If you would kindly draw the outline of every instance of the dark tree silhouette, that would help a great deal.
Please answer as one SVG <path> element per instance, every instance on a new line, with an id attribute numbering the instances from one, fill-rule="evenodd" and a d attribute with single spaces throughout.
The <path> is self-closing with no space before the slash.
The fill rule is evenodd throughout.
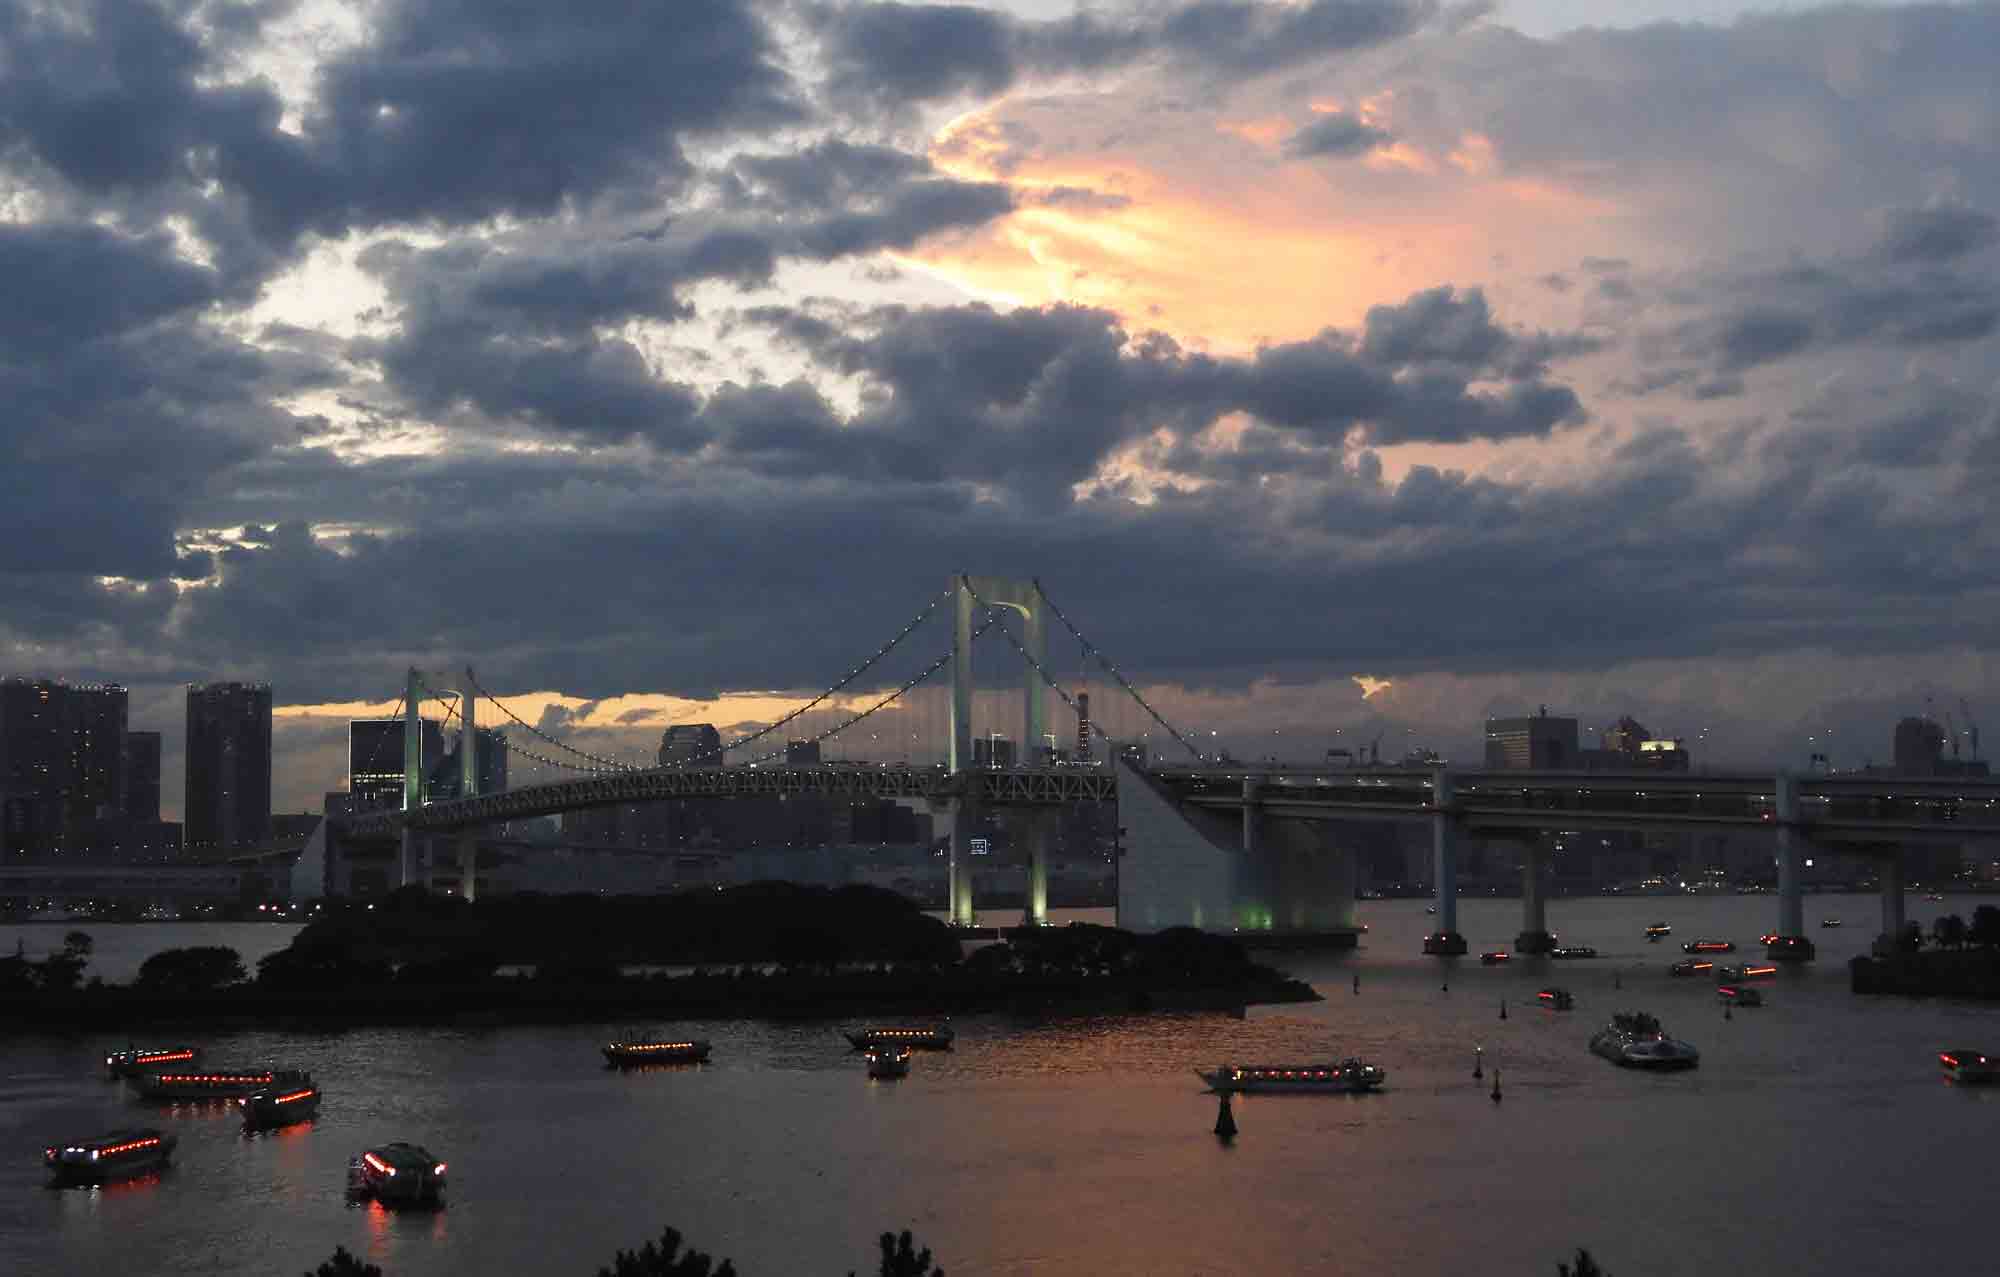
<path id="1" fill-rule="evenodd" d="M 140 989 L 173 994 L 199 994 L 244 981 L 247 972 L 236 949 L 222 946 L 198 946 L 165 950 L 146 959 L 138 973 L 136 984 Z"/>
<path id="2" fill-rule="evenodd" d="M 1968 928 L 1963 918 L 1956 914 L 1948 914 L 1934 920 L 1931 933 L 1933 942 L 1939 948 L 1961 949 L 1965 946 Z"/>
<path id="3" fill-rule="evenodd" d="M 1971 943 L 1988 948 L 2000 946 L 2000 907 L 1982 904 L 1975 909 L 1968 936 Z"/>
<path id="4" fill-rule="evenodd" d="M 1558 1268 L 1559 1277 L 1610 1277 L 1599 1266 L 1586 1249 L 1579 1248 L 1573 1262 L 1569 1264 L 1559 1263 Z"/>
<path id="5" fill-rule="evenodd" d="M 906 1230 L 898 1236 L 885 1232 L 879 1238 L 881 1256 L 878 1277 L 945 1277 L 943 1269 L 932 1266 L 932 1253 L 927 1246 L 920 1251 L 915 1250 L 912 1233 Z M 851 1271 L 848 1277 L 856 1277 Z"/>
<path id="6" fill-rule="evenodd" d="M 599 1269 L 597 1277 L 735 1277 L 736 1270 L 727 1258 L 717 1266 L 711 1257 L 699 1251 L 680 1252 L 682 1234 L 670 1227 L 665 1229 L 659 1243 L 649 1242 L 637 1251 L 618 1251 L 610 1267 Z"/>
<path id="7" fill-rule="evenodd" d="M 88 934 L 77 929 L 65 934 L 63 942 L 64 950 L 71 952 L 80 957 L 88 958 L 94 950 L 94 939 Z"/>
<path id="8" fill-rule="evenodd" d="M 383 1277 L 383 1272 L 378 1266 L 364 1263 L 341 1246 L 336 1248 L 333 1256 L 314 1270 L 309 1270 L 303 1277 Z"/>

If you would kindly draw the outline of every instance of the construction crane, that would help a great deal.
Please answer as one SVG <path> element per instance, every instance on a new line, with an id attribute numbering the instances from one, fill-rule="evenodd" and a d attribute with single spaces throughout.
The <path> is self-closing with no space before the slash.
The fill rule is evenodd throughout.
<path id="1" fill-rule="evenodd" d="M 1959 702 L 1961 711 L 1967 724 L 1966 732 L 1970 749 L 1971 761 L 1979 761 L 1979 733 L 1968 703 L 1965 698 L 1960 697 Z"/>

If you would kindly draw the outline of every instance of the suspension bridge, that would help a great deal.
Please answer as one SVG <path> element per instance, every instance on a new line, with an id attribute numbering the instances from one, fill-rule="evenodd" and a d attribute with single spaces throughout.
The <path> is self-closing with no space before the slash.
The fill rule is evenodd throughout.
<path id="1" fill-rule="evenodd" d="M 1548 948 L 1540 832 L 1578 829 L 1725 830 L 1770 837 L 1779 880 L 1777 934 L 1795 942 L 1773 956 L 1811 956 L 1802 932 L 1803 865 L 1814 847 L 1858 848 L 1880 861 L 1885 934 L 1902 928 L 1901 848 L 1910 842 L 2000 839 L 2000 780 L 1957 778 L 1486 771 L 1430 766 L 1391 768 L 1248 766 L 1202 750 L 1198 736 L 1171 723 L 1046 594 L 1039 580 L 959 575 L 882 645 L 828 687 L 757 729 L 651 767 L 582 747 L 527 719 L 482 686 L 468 666 L 452 691 L 411 669 L 395 715 L 405 724 L 402 805 L 327 820 L 306 855 L 324 861 L 340 843 L 397 842 L 399 881 L 419 882 L 418 838 L 456 839 L 461 893 L 476 893 L 479 830 L 513 820 L 666 800 L 804 797 L 922 804 L 949 829 L 949 909 L 954 924 L 973 924 L 972 843 L 981 813 L 1010 808 L 1027 813 L 1027 923 L 1046 921 L 1049 813 L 1076 802 L 1115 802 L 1120 833 L 1118 922 L 1141 931 L 1176 926 L 1292 934 L 1351 943 L 1359 933 L 1355 915 L 1357 856 L 1343 832 L 1360 822 L 1422 822 L 1431 827 L 1439 921 L 1433 952 L 1464 952 L 1455 928 L 1458 843 L 1463 835 L 1518 840 L 1523 854 L 1523 952 Z M 556 774 L 553 779 L 481 793 L 477 749 L 461 746 L 454 794 L 433 796 L 424 763 L 422 707 L 435 702 L 472 742 L 484 704 L 542 749 L 509 740 L 508 751 Z M 824 742 L 855 733 L 947 677 L 946 736 L 937 762 L 802 763 Z M 1021 757 L 977 751 L 974 643 L 989 633 L 1001 637 L 1021 664 Z M 1113 731 L 1052 674 L 1047 650 L 1052 622 L 1078 644 L 1079 664 L 1125 697 L 1137 731 Z M 890 687 L 888 661 L 949 608 L 951 646 Z M 1051 692 L 1075 715 L 1075 750 L 1060 751 L 1047 711 Z M 1166 740 L 1170 757 L 1153 758 L 1151 744 Z M 795 736 L 818 713 L 833 720 Z M 853 688 L 887 688 L 855 700 Z"/>

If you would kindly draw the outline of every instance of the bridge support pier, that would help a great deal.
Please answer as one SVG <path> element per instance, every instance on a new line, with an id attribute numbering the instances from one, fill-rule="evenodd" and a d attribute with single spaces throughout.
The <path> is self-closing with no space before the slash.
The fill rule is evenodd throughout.
<path id="1" fill-rule="evenodd" d="M 1447 769 L 1440 769 L 1433 773 L 1432 816 L 1434 882 L 1436 894 L 1436 927 L 1424 938 L 1424 953 L 1442 955 L 1463 954 L 1467 952 L 1466 942 L 1458 930 L 1456 912 L 1456 854 L 1458 830 L 1456 816 L 1451 810 L 1453 798 L 1452 775 Z"/>
<path id="2" fill-rule="evenodd" d="M 1779 888 L 1779 915 L 1775 937 L 1766 947 L 1766 957 L 1775 960 L 1800 961 L 1812 959 L 1816 948 L 1805 932 L 1803 900 L 1805 859 L 1810 843 L 1798 822 L 1797 778 L 1781 771 L 1774 778 L 1773 808 Z"/>
<path id="3" fill-rule="evenodd" d="M 1024 905 L 1024 924 L 1031 926 L 1047 926 L 1047 883 L 1049 846 L 1052 839 L 1052 813 L 1036 810 L 1030 815 L 1028 823 L 1029 860 Z"/>
<path id="4" fill-rule="evenodd" d="M 468 902 L 476 900 L 477 845 L 478 838 L 476 829 L 466 829 L 457 836 L 457 858 L 460 876 L 460 896 Z"/>
<path id="5" fill-rule="evenodd" d="M 1543 873 L 1546 859 L 1539 834 L 1522 843 L 1522 888 L 1523 916 L 1522 929 L 1516 939 L 1515 951 L 1526 954 L 1548 953 L 1555 945 L 1555 936 L 1547 928 Z"/>
<path id="6" fill-rule="evenodd" d="M 408 886 L 418 881 L 418 861 L 417 835 L 406 825 L 399 832 L 399 845 L 398 886 Z"/>
<path id="7" fill-rule="evenodd" d="M 948 803 L 951 828 L 949 859 L 949 922 L 955 926 L 971 927 L 975 924 L 973 901 L 973 874 L 970 856 L 970 842 L 975 822 L 975 805 L 967 799 L 953 799 Z"/>
<path id="8" fill-rule="evenodd" d="M 1905 926 L 1905 891 L 1903 857 L 1898 847 L 1892 854 L 1878 862 L 1879 872 L 1881 919 L 1881 935 L 1878 944 L 1892 950 L 1899 942 Z"/>

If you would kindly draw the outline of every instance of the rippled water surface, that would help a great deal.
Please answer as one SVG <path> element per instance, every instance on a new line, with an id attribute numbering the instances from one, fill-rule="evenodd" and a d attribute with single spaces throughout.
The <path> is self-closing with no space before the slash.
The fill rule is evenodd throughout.
<path id="1" fill-rule="evenodd" d="M 1616 1275 L 1987 1271 L 2000 1094 L 1945 1085 L 1934 1052 L 1952 1044 L 2000 1050 L 2000 1007 L 1852 997 L 1843 961 L 1866 947 L 1878 913 L 1873 897 L 1812 898 L 1807 918 L 1844 915 L 1841 931 L 1815 931 L 1821 960 L 1766 987 L 1768 1006 L 1723 1019 L 1710 982 L 1667 977 L 1679 941 L 1710 933 L 1749 943 L 1776 919 L 1770 897 L 1555 900 L 1549 913 L 1564 942 L 1597 946 L 1599 960 L 1492 967 L 1419 957 L 1422 901 L 1365 902 L 1370 932 L 1357 954 L 1280 957 L 1327 996 L 1325 1002 L 1219 1014 L 1043 1020 L 961 1017 L 956 1051 L 920 1055 L 908 1080 L 870 1083 L 830 1021 L 663 1024 L 714 1040 L 711 1065 L 621 1074 L 603 1069 L 596 1047 L 629 1025 L 235 1034 L 205 1040 L 213 1063 L 271 1061 L 314 1069 L 328 1096 L 311 1126 L 247 1139 L 224 1108 L 147 1109 L 96 1071 L 104 1037 L 0 1037 L 0 1274 L 299 1274 L 343 1243 L 392 1274 L 586 1274 L 671 1224 L 748 1276 L 870 1270 L 876 1233 L 911 1226 L 954 1277 L 1058 1270 L 1106 1274 L 1295 1272 L 1540 1274 L 1584 1244 Z M 1226 1148 L 1211 1134 L 1216 1105 L 1192 1072 L 1224 1061 L 1309 1060 L 1354 1053 L 1387 1067 L 1388 1089 L 1367 1097 L 1245 1097 L 1234 1105 L 1241 1135 Z M 37 1160 L 42 1143 L 140 1121 L 168 1126 L 182 1137 L 174 1168 L 156 1179 L 107 1190 L 47 1190 Z M 450 1205 L 436 1214 L 395 1215 L 343 1203 L 344 1164 L 365 1144 L 415 1139 L 451 1162 Z M 1616 1008 L 1649 1009 L 1704 1052 L 1698 1072 L 1661 1077 L 1622 1071 L 1587 1053 L 1586 1038 Z M 1475 950 L 1511 944 L 1519 902 L 1467 901 L 1460 922 Z M 149 946 L 250 941 L 163 926 L 95 931 L 101 954 L 143 931 Z M 1547 982 L 1572 989 L 1578 1009 L 1565 1015 L 1527 1004 Z M 1656 917 L 1676 927 L 1671 941 L 1647 945 L 1640 930 Z M 1913 919 L 1973 905 L 1910 900 Z M 1471 1079 L 1474 1046 L 1484 1047 L 1487 1083 Z M 1488 1098 L 1495 1065 L 1505 1098 Z"/>

